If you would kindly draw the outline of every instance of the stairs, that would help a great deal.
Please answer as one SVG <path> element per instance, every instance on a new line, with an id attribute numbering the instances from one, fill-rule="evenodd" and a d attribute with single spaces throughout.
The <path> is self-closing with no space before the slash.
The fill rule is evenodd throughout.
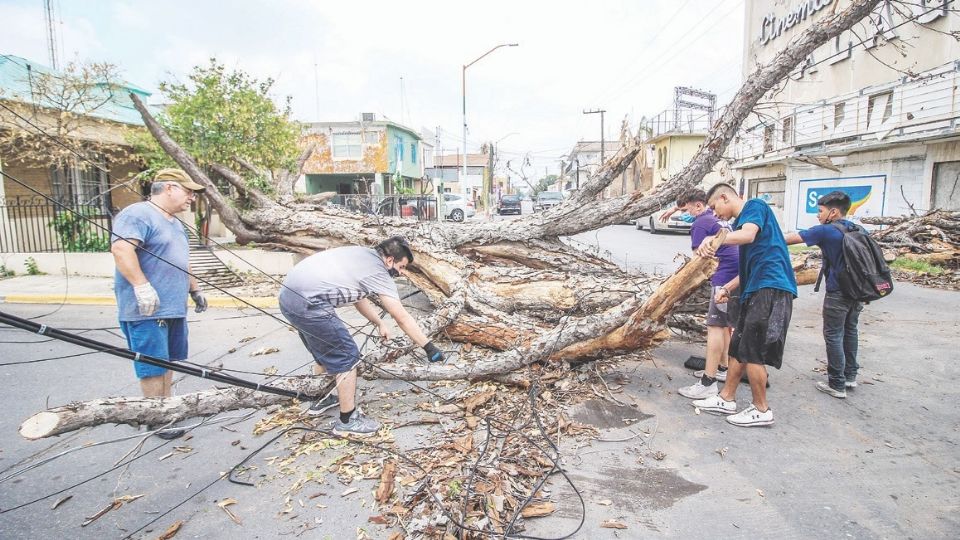
<path id="1" fill-rule="evenodd" d="M 225 288 L 243 285 L 243 279 L 234 272 L 213 253 L 210 248 L 201 244 L 197 235 L 192 231 L 188 231 L 190 251 L 189 258 L 192 271 L 199 279 L 201 287 L 206 285 Z"/>

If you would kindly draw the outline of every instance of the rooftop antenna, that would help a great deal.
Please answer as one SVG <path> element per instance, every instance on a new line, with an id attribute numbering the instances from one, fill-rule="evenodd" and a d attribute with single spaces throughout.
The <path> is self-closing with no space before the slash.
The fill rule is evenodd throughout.
<path id="1" fill-rule="evenodd" d="M 47 35 L 49 60 L 54 71 L 58 69 L 57 49 L 56 44 L 57 43 L 55 29 L 54 16 L 52 2 L 51 0 L 44 0 L 44 6 Z"/>

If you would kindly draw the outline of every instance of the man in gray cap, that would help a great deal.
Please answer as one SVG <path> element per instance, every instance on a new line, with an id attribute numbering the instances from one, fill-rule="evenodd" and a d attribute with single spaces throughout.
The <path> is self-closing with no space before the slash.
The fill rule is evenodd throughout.
<path id="1" fill-rule="evenodd" d="M 188 294 L 195 301 L 197 313 L 205 311 L 208 305 L 194 277 L 190 275 L 188 237 L 183 225 L 174 214 L 189 210 L 198 193 L 204 189 L 180 169 L 162 169 L 155 175 L 149 200 L 128 206 L 117 215 L 113 222 L 111 251 L 116 263 L 115 288 L 120 324 L 130 350 L 158 358 L 174 361 L 184 360 L 188 357 L 186 315 Z M 171 395 L 172 374 L 169 370 L 139 362 L 133 363 L 144 397 L 167 397 Z M 168 429 L 157 433 L 161 438 L 174 439 L 184 434 L 182 429 Z"/>

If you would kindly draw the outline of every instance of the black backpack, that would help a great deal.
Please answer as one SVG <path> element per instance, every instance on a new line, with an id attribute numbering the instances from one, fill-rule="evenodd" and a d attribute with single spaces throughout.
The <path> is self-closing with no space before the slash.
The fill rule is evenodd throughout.
<path id="1" fill-rule="evenodd" d="M 834 226 L 843 233 L 842 248 L 841 252 L 844 268 L 837 274 L 841 292 L 845 297 L 862 302 L 869 302 L 883 298 L 893 291 L 893 282 L 890 271 L 879 246 L 866 230 L 856 225 L 847 225 L 833 221 Z M 827 269 L 827 262 L 825 257 L 814 291 L 819 291 L 821 281 Z"/>

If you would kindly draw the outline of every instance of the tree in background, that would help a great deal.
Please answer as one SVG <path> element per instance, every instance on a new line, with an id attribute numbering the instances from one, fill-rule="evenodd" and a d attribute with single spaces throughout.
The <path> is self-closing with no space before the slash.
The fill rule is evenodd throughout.
<path id="1" fill-rule="evenodd" d="M 110 154 L 109 163 L 128 162 L 131 156 L 124 150 L 126 126 L 104 118 L 109 107 L 114 106 L 119 99 L 125 100 L 128 90 L 124 89 L 115 66 L 107 63 L 81 63 L 73 60 L 59 72 L 49 71 L 39 66 L 23 65 L 23 84 L 29 88 L 29 95 L 15 95 L 11 92 L 0 89 L 0 152 L 7 160 L 56 168 L 75 165 L 88 166 L 84 161 L 90 160 L 108 167 L 108 161 L 103 158 Z M 149 132 L 141 131 L 142 138 L 150 138 Z M 10 62 L 20 62 L 9 57 Z"/>
<path id="2" fill-rule="evenodd" d="M 291 98 L 287 96 L 279 106 L 270 95 L 274 79 L 258 80 L 239 70 L 229 71 L 213 57 L 208 66 L 196 66 L 190 74 L 188 83 L 162 82 L 159 89 L 169 103 L 157 117 L 157 122 L 205 168 L 227 167 L 238 171 L 248 185 L 267 192 L 273 192 L 274 170 L 288 170 L 296 165 L 300 127 L 291 118 Z M 131 134 L 130 140 L 150 170 L 177 166 L 149 133 Z"/>

